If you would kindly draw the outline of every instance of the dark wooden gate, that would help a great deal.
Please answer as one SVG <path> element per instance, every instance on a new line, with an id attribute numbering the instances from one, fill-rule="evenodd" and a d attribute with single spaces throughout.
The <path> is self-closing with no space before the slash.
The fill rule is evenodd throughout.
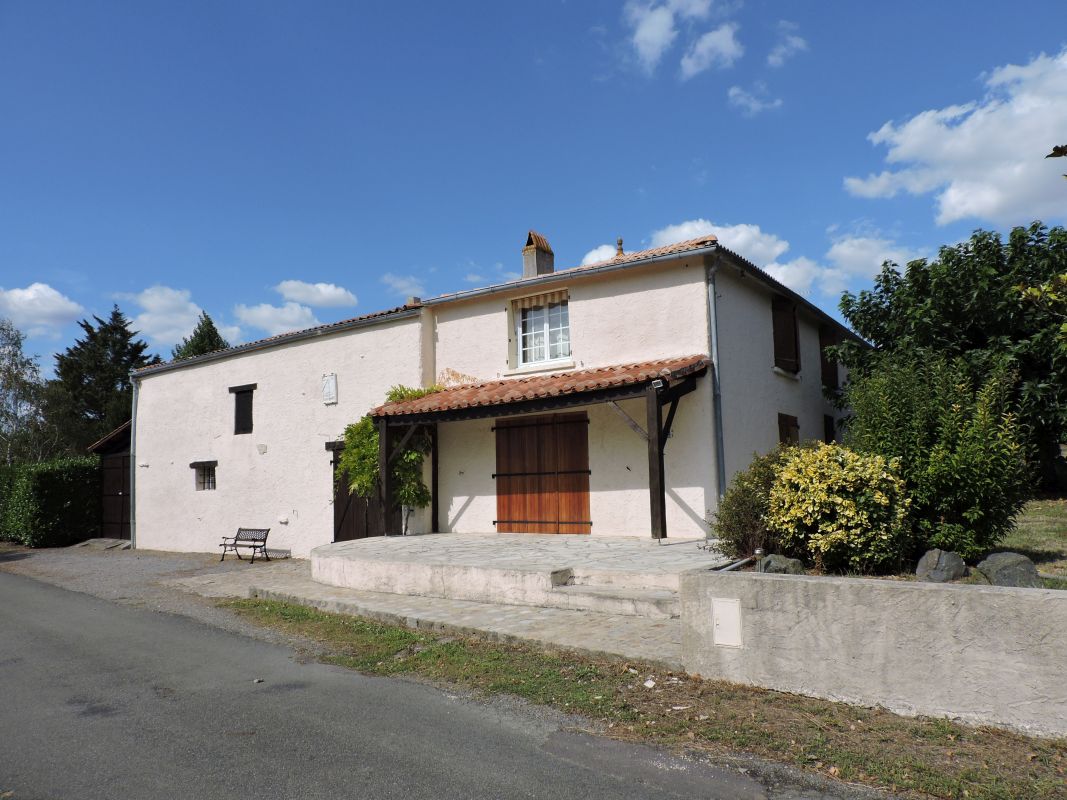
<path id="1" fill-rule="evenodd" d="M 382 529 L 382 518 L 380 501 L 376 496 L 368 500 L 358 495 L 349 494 L 347 473 L 342 473 L 339 479 L 334 479 L 334 542 L 386 535 L 386 531 Z M 391 515 L 389 526 L 392 533 L 400 531 L 402 522 L 399 508 L 395 509 Z M 331 475 L 335 474 L 336 464 L 340 451 L 335 449 L 331 463 Z"/>
<path id="2" fill-rule="evenodd" d="M 501 419 L 496 422 L 496 453 L 497 531 L 523 533 L 591 533 L 589 495 L 588 417 L 582 412 L 521 418 Z"/>
<path id="3" fill-rule="evenodd" d="M 127 452 L 101 456 L 102 484 L 102 520 L 101 537 L 130 540 L 130 456 Z"/>

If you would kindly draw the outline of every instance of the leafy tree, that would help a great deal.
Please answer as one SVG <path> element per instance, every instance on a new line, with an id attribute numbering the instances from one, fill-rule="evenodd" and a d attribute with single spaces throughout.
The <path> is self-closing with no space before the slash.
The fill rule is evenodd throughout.
<path id="1" fill-rule="evenodd" d="M 212 320 L 206 312 L 202 312 L 196 326 L 189 337 L 184 338 L 172 351 L 172 360 L 185 359 L 229 348 L 230 344 L 221 336 Z"/>
<path id="2" fill-rule="evenodd" d="M 9 320 L 0 318 L 0 463 L 10 465 L 15 463 L 39 461 L 47 456 L 53 442 L 45 425 L 40 410 L 42 384 L 37 358 L 25 355 L 23 348 L 26 336 Z"/>
<path id="3" fill-rule="evenodd" d="M 872 290 L 844 294 L 839 308 L 854 330 L 874 346 L 873 351 L 851 341 L 837 348 L 837 356 L 849 369 L 853 379 L 863 378 L 878 368 L 882 354 L 921 350 L 964 365 L 974 386 L 996 370 L 1013 372 L 1018 378 L 1009 402 L 1026 439 L 1028 457 L 1037 459 L 1045 482 L 1054 482 L 1059 445 L 1067 432 L 1067 357 L 1060 343 L 1062 318 L 1047 304 L 1025 302 L 1018 287 L 1043 285 L 1067 271 L 1067 231 L 1059 227 L 1047 229 L 1037 221 L 1028 228 L 1015 227 L 1005 243 L 997 233 L 977 230 L 967 242 L 941 248 L 937 259 L 912 261 L 902 273 L 896 265 L 886 262 Z"/>
<path id="4" fill-rule="evenodd" d="M 878 354 L 875 367 L 848 382 L 844 395 L 853 412 L 845 424 L 845 443 L 859 452 L 881 455 L 897 464 L 911 500 L 911 515 L 920 549 L 935 547 L 956 552 L 966 558 L 978 557 L 995 545 L 1011 528 L 1031 489 L 1022 440 L 1015 416 L 1010 410 L 1009 396 L 1014 376 L 999 368 L 980 382 L 975 382 L 965 359 L 949 360 L 936 354 L 917 351 Z"/>
<path id="5" fill-rule="evenodd" d="M 379 434 L 373 419 L 365 415 L 361 420 L 346 427 L 344 438 L 344 446 L 336 467 L 336 479 L 347 473 L 350 492 L 368 499 L 380 491 L 379 450 Z M 406 533 L 412 509 L 425 507 L 431 500 L 431 495 L 422 478 L 424 457 L 430 452 L 431 444 L 429 432 L 420 427 L 409 438 L 392 463 L 392 475 L 395 492 L 392 502 L 400 504 L 406 511 L 403 521 L 403 532 Z M 439 390 L 440 387 L 416 388 L 397 385 L 388 390 L 386 402 L 394 402 L 421 397 Z"/>
<path id="6" fill-rule="evenodd" d="M 159 362 L 159 357 L 146 354 L 148 344 L 135 338 L 138 333 L 129 329 L 129 321 L 115 305 L 107 321 L 94 316 L 95 324 L 85 319 L 78 323 L 85 335 L 63 353 L 56 355 L 56 378 L 48 382 L 45 389 L 45 413 L 48 420 L 59 432 L 61 447 L 71 454 L 83 454 L 86 447 L 130 418 L 132 397 L 130 371 Z"/>

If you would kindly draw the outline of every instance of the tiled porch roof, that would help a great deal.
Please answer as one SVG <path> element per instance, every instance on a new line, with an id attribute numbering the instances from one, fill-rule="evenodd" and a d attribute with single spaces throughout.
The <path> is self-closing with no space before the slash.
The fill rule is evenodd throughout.
<path id="1" fill-rule="evenodd" d="M 642 384 L 657 378 L 670 380 L 679 379 L 705 369 L 710 361 L 704 354 L 682 357 L 540 375 L 501 379 L 446 388 L 420 398 L 384 404 L 370 411 L 372 417 L 393 417 L 499 406 L 525 401 L 538 400 Z"/>

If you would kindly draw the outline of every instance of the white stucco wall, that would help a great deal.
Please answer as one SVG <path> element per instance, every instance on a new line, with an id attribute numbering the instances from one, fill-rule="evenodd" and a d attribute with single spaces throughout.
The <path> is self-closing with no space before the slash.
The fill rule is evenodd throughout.
<path id="1" fill-rule="evenodd" d="M 723 399 L 724 446 L 727 478 L 749 465 L 753 454 L 771 451 L 779 441 L 777 415 L 781 413 L 798 417 L 801 440 L 822 439 L 824 434 L 823 414 L 834 414 L 833 408 L 823 397 L 819 345 L 819 320 L 802 308 L 798 310 L 801 370 L 797 377 L 775 371 L 771 304 L 774 292 L 752 276 L 739 277 L 736 268 L 724 267 L 716 277 L 720 365 L 720 386 Z"/>
<path id="2" fill-rule="evenodd" d="M 136 543 L 138 548 L 186 551 L 215 551 L 221 535 L 231 535 L 239 527 L 271 527 L 269 546 L 291 550 L 294 556 L 307 556 L 312 547 L 333 541 L 331 456 L 324 443 L 341 438 L 345 427 L 382 402 L 386 392 L 393 384 L 420 385 L 422 378 L 419 320 L 415 317 L 286 344 L 144 377 L 139 386 L 135 463 Z M 228 387 L 255 383 L 252 434 L 234 435 L 234 398 Z M 192 462 L 218 460 L 216 491 L 196 491 Z M 323 405 L 320 378 L 329 372 L 338 375 L 338 404 Z"/>
<path id="3" fill-rule="evenodd" d="M 523 374 L 509 368 L 509 305 L 515 298 L 547 291 L 568 290 L 573 369 L 580 369 L 703 353 L 708 350 L 703 263 L 698 259 L 680 261 L 597 276 L 576 276 L 541 287 L 518 287 L 513 291 L 435 307 L 435 373 L 439 381 L 446 384 L 469 379 L 481 380 Z M 567 367 L 553 366 L 547 371 L 561 371 Z"/>

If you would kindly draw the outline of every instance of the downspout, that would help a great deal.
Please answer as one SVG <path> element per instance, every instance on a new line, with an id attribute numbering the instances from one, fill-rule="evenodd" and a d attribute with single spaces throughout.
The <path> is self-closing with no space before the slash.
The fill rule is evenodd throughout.
<path id="1" fill-rule="evenodd" d="M 721 500 L 726 490 L 724 431 L 722 414 L 721 377 L 720 372 L 716 277 L 722 258 L 721 254 L 717 254 L 705 258 L 705 267 L 707 291 L 707 305 L 706 303 L 709 354 L 712 362 L 713 416 L 715 446 L 714 454 L 718 493 L 718 499 Z"/>
<path id="2" fill-rule="evenodd" d="M 131 549 L 136 549 L 136 470 L 137 466 L 136 449 L 137 421 L 137 414 L 139 387 L 139 382 L 137 378 L 132 376 L 132 403 L 130 437 L 130 478 L 129 482 L 130 488 L 130 533 Z"/>

